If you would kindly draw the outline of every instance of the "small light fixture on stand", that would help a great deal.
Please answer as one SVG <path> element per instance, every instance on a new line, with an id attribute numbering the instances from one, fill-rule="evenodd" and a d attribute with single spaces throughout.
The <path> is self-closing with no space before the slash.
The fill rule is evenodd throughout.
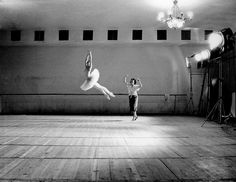
<path id="1" fill-rule="evenodd" d="M 178 6 L 178 0 L 173 0 L 173 5 L 171 9 L 168 12 L 167 18 L 164 13 L 165 12 L 160 12 L 158 15 L 157 19 L 162 22 L 167 24 L 169 28 L 178 29 L 183 27 L 186 21 L 192 20 L 193 14 L 192 12 L 188 12 L 186 17 L 185 15 L 184 17 L 184 13 L 180 11 L 180 8 Z"/>
<path id="2" fill-rule="evenodd" d="M 193 95 L 192 80 L 192 71 L 190 58 L 194 57 L 192 56 L 194 55 L 187 57 L 185 57 L 186 67 L 188 68 L 189 72 L 189 79 L 190 83 L 189 94 L 189 99 L 186 106 L 185 111 L 190 113 L 193 114 L 194 114 L 194 110 Z"/>
<path id="3" fill-rule="evenodd" d="M 201 62 L 206 61 L 207 63 L 210 57 L 210 51 L 208 50 L 204 50 L 200 52 L 199 52 L 185 58 L 186 66 L 188 68 L 189 72 L 190 83 L 189 96 L 189 100 L 186 106 L 185 110 L 191 113 L 192 114 L 194 114 L 194 109 L 193 96 L 192 75 L 193 75 L 191 67 L 191 60 L 193 61 L 194 60 L 197 62 Z M 201 90 L 200 102 L 202 97 L 203 91 L 207 70 L 206 68 L 205 70 L 203 79 L 202 92 Z M 191 59 L 192 57 L 194 59 Z M 199 109 L 199 106 L 198 107 Z"/>

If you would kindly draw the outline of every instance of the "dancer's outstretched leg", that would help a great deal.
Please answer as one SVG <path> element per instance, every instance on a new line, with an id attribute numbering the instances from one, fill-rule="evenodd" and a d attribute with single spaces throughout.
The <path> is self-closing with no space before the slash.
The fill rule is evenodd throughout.
<path id="1" fill-rule="evenodd" d="M 110 99 L 109 95 L 105 92 L 103 86 L 102 86 L 98 83 L 97 82 L 94 86 L 94 88 L 98 89 L 99 91 L 103 93 L 108 100 L 110 100 Z"/>
<path id="2" fill-rule="evenodd" d="M 103 89 L 109 96 L 114 97 L 115 97 L 115 95 L 105 87 L 103 85 L 102 87 Z"/>
<path id="3" fill-rule="evenodd" d="M 114 97 L 116 96 L 105 87 L 99 84 L 100 83 L 95 83 L 94 88 L 98 89 L 98 90 L 104 94 L 108 100 L 110 100 L 110 96 L 113 97 Z"/>

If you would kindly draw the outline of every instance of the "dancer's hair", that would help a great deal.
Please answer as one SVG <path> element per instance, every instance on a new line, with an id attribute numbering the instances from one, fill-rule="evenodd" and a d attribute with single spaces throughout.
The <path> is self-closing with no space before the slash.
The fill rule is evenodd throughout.
<path id="1" fill-rule="evenodd" d="M 133 80 L 135 85 L 137 82 L 135 78 L 131 78 L 130 80 L 130 84 Z"/>

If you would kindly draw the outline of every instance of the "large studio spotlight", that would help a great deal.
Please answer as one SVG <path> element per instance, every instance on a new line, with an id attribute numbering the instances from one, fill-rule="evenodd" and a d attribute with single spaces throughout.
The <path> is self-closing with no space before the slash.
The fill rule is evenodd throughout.
<path id="1" fill-rule="evenodd" d="M 208 40 L 209 46 L 211 50 L 221 49 L 220 50 L 220 52 L 224 52 L 224 51 L 233 49 L 234 47 L 233 33 L 231 29 L 229 28 L 225 28 L 218 32 L 214 32 L 209 35 Z"/>

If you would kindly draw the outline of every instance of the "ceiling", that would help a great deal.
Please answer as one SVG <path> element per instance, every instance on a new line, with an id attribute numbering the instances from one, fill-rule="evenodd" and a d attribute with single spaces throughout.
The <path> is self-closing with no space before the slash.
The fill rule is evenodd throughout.
<path id="1" fill-rule="evenodd" d="M 0 23 L 1 29 L 21 28 L 22 29 L 47 28 L 72 28 L 76 29 L 85 28 L 109 28 L 114 27 L 118 28 L 127 27 L 148 27 L 165 28 L 167 26 L 155 20 L 159 11 L 167 11 L 172 5 L 172 0 L 0 0 Z M 186 27 L 194 28 L 219 30 L 223 28 L 230 27 L 235 33 L 236 29 L 236 0 L 179 0 L 179 7 L 183 12 L 192 11 L 194 14 L 193 20 L 185 25 Z"/>

